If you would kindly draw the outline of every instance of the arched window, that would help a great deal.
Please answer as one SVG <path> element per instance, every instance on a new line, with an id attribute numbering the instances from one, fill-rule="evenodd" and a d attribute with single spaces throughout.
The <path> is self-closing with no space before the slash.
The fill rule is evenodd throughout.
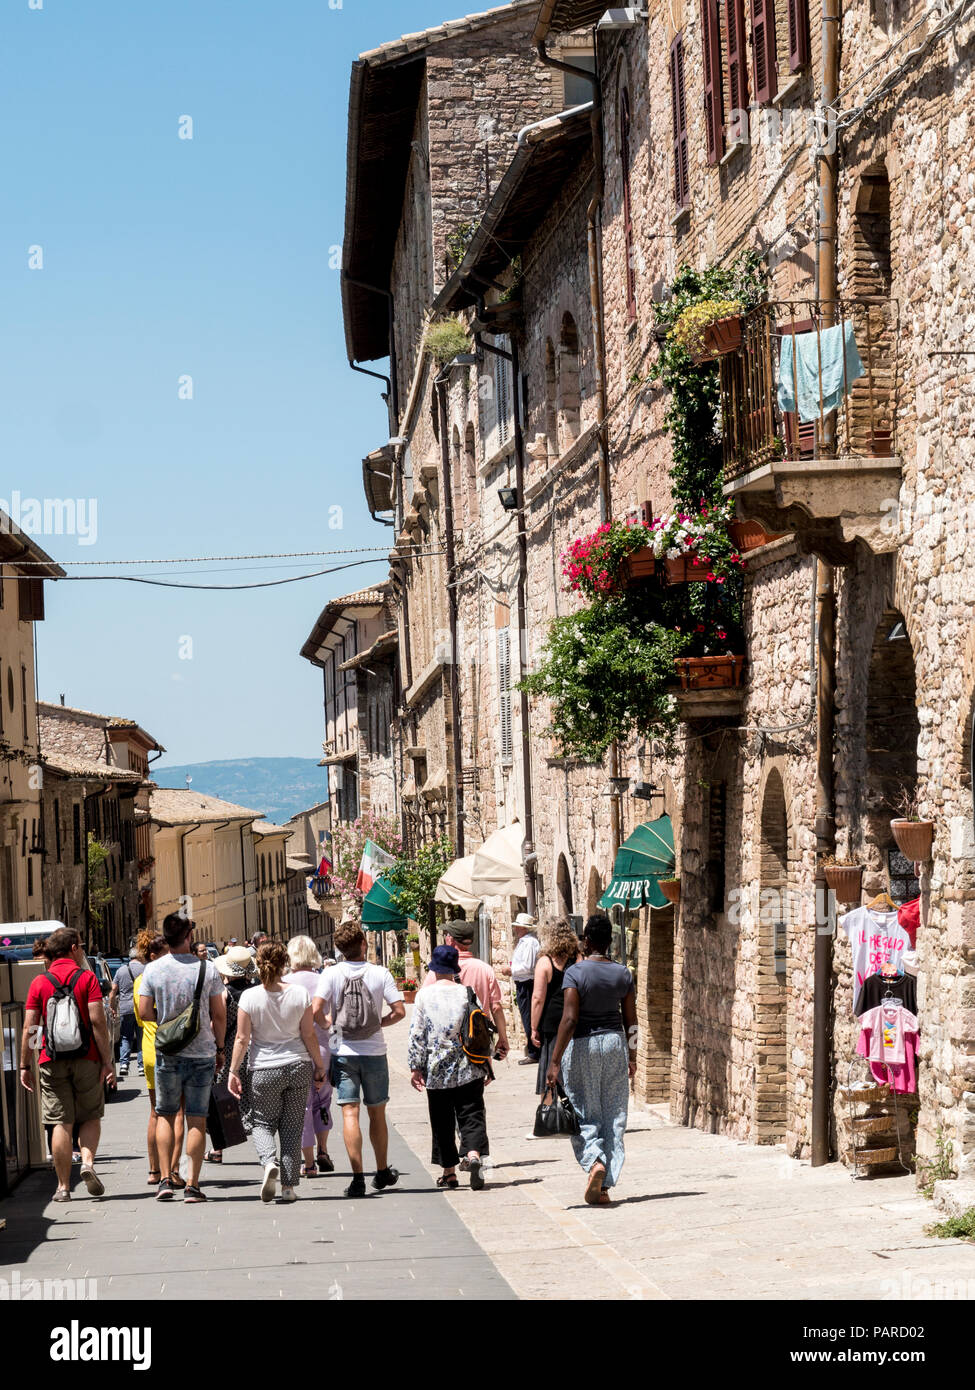
<path id="1" fill-rule="evenodd" d="M 788 951 L 789 881 L 788 822 L 784 787 L 780 773 L 773 769 L 766 784 L 761 814 L 760 894 L 758 976 L 755 1003 L 755 1055 L 756 1059 L 754 1136 L 757 1143 L 776 1143 L 784 1138 L 787 1126 L 787 1001 L 786 978 Z"/>
<path id="2" fill-rule="evenodd" d="M 559 452 L 558 425 L 558 388 L 556 350 L 551 338 L 547 338 L 545 348 L 545 430 L 547 438 L 549 456 L 552 460 L 557 457 Z"/>
<path id="3" fill-rule="evenodd" d="M 570 917 L 573 913 L 573 897 L 571 879 L 565 855 L 560 855 L 558 860 L 556 880 L 558 910 L 559 916 Z"/>
<path id="4" fill-rule="evenodd" d="M 465 435 L 465 460 L 467 507 L 467 517 L 469 522 L 473 523 L 478 519 L 479 508 L 475 430 L 472 422 L 468 422 Z"/>
<path id="5" fill-rule="evenodd" d="M 580 422 L 579 342 L 577 326 L 572 315 L 567 312 L 563 316 L 558 354 L 557 371 L 558 445 L 560 455 L 568 450 L 579 434 Z"/>
<path id="6" fill-rule="evenodd" d="M 625 274 L 627 317 L 631 324 L 636 318 L 636 286 L 633 235 L 630 154 L 631 122 L 630 101 L 628 92 L 624 86 L 620 95 L 620 128 L 619 132 L 621 172 L 623 195 L 623 213 L 626 262 Z"/>
<path id="7" fill-rule="evenodd" d="M 452 431 L 451 442 L 451 479 L 452 501 L 455 528 L 460 523 L 465 480 L 463 475 L 460 433 L 458 428 L 455 424 Z"/>

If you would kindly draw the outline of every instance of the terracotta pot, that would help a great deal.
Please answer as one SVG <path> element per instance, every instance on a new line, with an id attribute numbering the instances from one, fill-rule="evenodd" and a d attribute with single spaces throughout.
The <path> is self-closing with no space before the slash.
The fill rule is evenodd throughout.
<path id="1" fill-rule="evenodd" d="M 768 543 L 773 540 L 781 538 L 788 533 L 770 533 L 765 530 L 761 523 L 754 521 L 739 521 L 729 523 L 729 534 L 740 552 L 746 552 Z"/>
<path id="2" fill-rule="evenodd" d="M 693 560 L 697 558 L 694 552 L 689 552 L 675 559 L 666 558 L 664 562 L 667 582 L 671 584 L 693 582 L 707 582 L 706 577 L 709 568 L 702 563 L 692 564 Z"/>
<path id="3" fill-rule="evenodd" d="M 892 833 L 898 847 L 905 858 L 913 862 L 924 862 L 931 859 L 935 824 L 929 821 L 912 821 L 901 819 L 893 819 L 890 824 Z"/>
<path id="4" fill-rule="evenodd" d="M 674 879 L 672 880 L 658 880 L 658 885 L 662 893 L 667 900 L 674 904 L 678 904 L 680 900 L 680 879 Z"/>
<path id="5" fill-rule="evenodd" d="M 701 348 L 693 357 L 694 363 L 701 364 L 740 350 L 742 343 L 742 319 L 738 314 L 721 319 L 716 320 L 703 331 Z"/>
<path id="6" fill-rule="evenodd" d="M 834 893 L 838 901 L 844 903 L 860 902 L 862 887 L 863 865 L 826 865 L 824 871 L 827 885 Z"/>
<path id="7" fill-rule="evenodd" d="M 651 547 L 645 546 L 625 557 L 619 572 L 619 578 L 620 586 L 624 588 L 635 582 L 650 578 L 656 574 L 657 562 Z"/>
<path id="8" fill-rule="evenodd" d="M 695 658 L 679 658 L 676 663 L 680 674 L 682 690 L 693 690 L 713 688 L 732 688 L 741 685 L 745 659 L 744 655 L 714 655 Z"/>
<path id="9" fill-rule="evenodd" d="M 407 1003 L 411 1003 L 415 1002 L 416 990 L 408 990 L 404 989 L 400 991 L 403 993 L 404 1001 Z"/>

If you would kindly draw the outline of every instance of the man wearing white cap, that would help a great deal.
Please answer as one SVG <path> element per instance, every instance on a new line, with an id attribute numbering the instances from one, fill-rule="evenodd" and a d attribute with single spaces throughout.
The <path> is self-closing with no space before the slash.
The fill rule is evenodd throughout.
<path id="1" fill-rule="evenodd" d="M 526 1037 L 526 1049 L 524 1057 L 519 1060 L 519 1065 L 538 1064 L 539 1052 L 531 1042 L 531 1001 L 533 989 L 535 966 L 540 948 L 535 931 L 536 919 L 526 913 L 519 913 L 512 924 L 516 943 L 509 965 L 499 967 L 500 974 L 511 977 L 515 985 L 517 1002 Z"/>

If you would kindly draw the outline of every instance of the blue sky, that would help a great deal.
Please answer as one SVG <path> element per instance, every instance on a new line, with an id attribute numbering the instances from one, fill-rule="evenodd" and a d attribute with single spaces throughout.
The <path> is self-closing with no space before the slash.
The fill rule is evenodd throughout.
<path id="1" fill-rule="evenodd" d="M 352 374 L 346 365 L 337 271 L 329 259 L 343 235 L 348 68 L 358 52 L 477 7 L 434 0 L 240 0 L 32 0 L 5 0 L 0 15 L 0 130 L 5 178 L 0 243 L 4 329 L 0 343 L 0 499 L 96 499 L 97 541 L 84 546 L 75 535 L 37 537 L 59 560 L 128 560 L 388 546 L 390 533 L 371 522 L 362 499 L 360 459 L 388 437 L 380 384 Z M 387 565 L 379 562 L 302 583 L 243 593 L 195 593 L 113 581 L 47 585 L 47 620 L 37 628 L 40 697 L 137 719 L 168 748 L 168 763 L 250 756 L 321 756 L 321 677 L 297 653 L 326 600 L 384 578 Z M 188 583 L 249 582 L 296 573 L 292 567 L 182 576 Z M 179 400 L 180 377 L 192 375 L 193 400 Z M 342 508 L 342 529 L 329 528 L 330 507 Z M 183 116 L 192 117 L 192 140 L 178 138 Z M 31 247 L 41 247 L 42 268 L 30 269 Z M 299 561 L 313 570 L 335 561 Z"/>

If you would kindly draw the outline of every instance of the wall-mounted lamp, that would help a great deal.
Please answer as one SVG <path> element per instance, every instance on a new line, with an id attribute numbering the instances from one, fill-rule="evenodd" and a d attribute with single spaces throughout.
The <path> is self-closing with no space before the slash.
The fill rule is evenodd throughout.
<path id="1" fill-rule="evenodd" d="M 498 495 L 502 508 L 507 511 L 514 511 L 518 509 L 518 504 L 517 489 L 509 487 L 498 488 Z"/>

